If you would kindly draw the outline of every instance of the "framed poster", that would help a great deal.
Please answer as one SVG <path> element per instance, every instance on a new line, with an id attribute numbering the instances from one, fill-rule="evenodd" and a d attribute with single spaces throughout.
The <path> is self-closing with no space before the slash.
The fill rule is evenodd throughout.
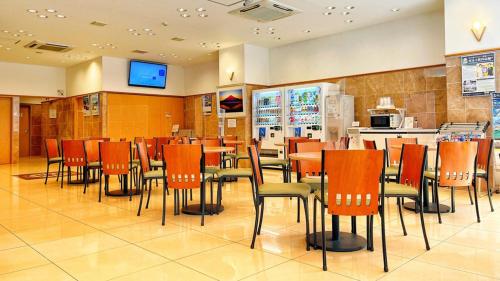
<path id="1" fill-rule="evenodd" d="M 492 118 L 493 134 L 493 138 L 496 139 L 500 139 L 500 93 L 493 93 L 492 96 Z"/>
<path id="2" fill-rule="evenodd" d="M 84 96 L 83 97 L 83 116 L 89 116 L 91 115 L 90 104 L 90 96 L 88 95 Z"/>
<path id="3" fill-rule="evenodd" d="M 461 56 L 462 78 L 462 96 L 466 97 L 469 96 L 487 96 L 495 92 L 496 87 L 495 70 L 495 53 L 487 53 L 483 54 L 466 56 Z"/>
<path id="4" fill-rule="evenodd" d="M 238 86 L 240 87 L 235 87 L 219 89 L 216 96 L 217 98 L 217 111 L 220 112 L 223 108 L 226 117 L 238 117 L 245 116 L 246 98 L 245 88 L 242 86 Z"/>
<path id="5" fill-rule="evenodd" d="M 94 94 L 90 95 L 90 99 L 91 111 L 92 115 L 99 115 L 100 113 L 99 95 L 97 92 L 96 94 Z"/>
<path id="6" fill-rule="evenodd" d="M 202 111 L 204 114 L 205 115 L 211 115 L 212 111 L 212 96 L 210 95 L 203 95 L 202 98 Z"/>

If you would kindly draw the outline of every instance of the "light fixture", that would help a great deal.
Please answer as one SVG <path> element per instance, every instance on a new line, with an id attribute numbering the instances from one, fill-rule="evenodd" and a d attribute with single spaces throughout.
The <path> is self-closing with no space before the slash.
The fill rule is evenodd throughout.
<path id="1" fill-rule="evenodd" d="M 261 33 L 259 31 L 255 31 L 254 34 L 259 35 Z"/>
<path id="2" fill-rule="evenodd" d="M 8 47 L 4 50 L 10 51 L 12 49 Z"/>
<path id="3" fill-rule="evenodd" d="M 343 10 L 342 15 L 346 16 L 350 14 L 350 12 L 346 11 L 344 11 Z"/>
<path id="4" fill-rule="evenodd" d="M 204 13 L 200 13 L 202 14 L 199 14 L 199 17 L 205 18 L 209 16 L 208 15 Z"/>
<path id="5" fill-rule="evenodd" d="M 164 57 L 162 56 L 166 56 L 162 53 L 160 53 L 159 56 Z"/>
<path id="6" fill-rule="evenodd" d="M 55 13 L 58 12 L 54 9 L 46 9 L 47 12 L 51 13 Z"/>
<path id="7" fill-rule="evenodd" d="M 391 10 L 392 12 L 396 12 L 400 11 L 400 8 L 392 8 Z"/>
<path id="8" fill-rule="evenodd" d="M 188 10 L 184 8 L 178 8 L 177 11 L 183 13 L 181 12 L 185 12 Z"/>
<path id="9" fill-rule="evenodd" d="M 92 43 L 91 45 L 95 47 L 99 45 L 98 43 Z"/>
<path id="10" fill-rule="evenodd" d="M 148 35 L 152 36 L 157 35 L 153 32 L 149 32 Z"/>
<path id="11" fill-rule="evenodd" d="M 270 31 L 270 32 L 268 33 L 272 35 L 276 33 L 274 31 Z"/>
<path id="12" fill-rule="evenodd" d="M 162 26 L 167 27 L 168 25 L 168 23 L 166 22 L 162 22 L 161 24 Z"/>
<path id="13" fill-rule="evenodd" d="M 196 9 L 198 12 L 203 12 L 207 10 L 201 7 Z"/>
<path id="14" fill-rule="evenodd" d="M 351 23 L 354 21 L 352 19 L 348 19 L 344 21 L 347 23 Z"/>
<path id="15" fill-rule="evenodd" d="M 332 15 L 332 12 L 324 12 L 323 15 L 327 16 Z"/>
<path id="16" fill-rule="evenodd" d="M 22 30 L 18 30 L 19 33 L 24 33 L 26 31 Z"/>
<path id="17" fill-rule="evenodd" d="M 35 9 L 27 9 L 27 12 L 32 13 L 37 13 L 39 12 Z"/>
<path id="18" fill-rule="evenodd" d="M 355 8 L 355 7 L 350 5 L 343 8 L 346 8 L 344 9 L 351 10 Z"/>
<path id="19" fill-rule="evenodd" d="M 113 45 L 114 46 L 111 46 L 112 49 L 116 49 L 117 47 Z"/>
<path id="20" fill-rule="evenodd" d="M 106 46 L 112 46 L 114 44 L 108 43 L 106 43 Z"/>
<path id="21" fill-rule="evenodd" d="M 137 32 L 134 32 L 133 35 L 138 36 L 142 35 L 141 34 Z"/>
<path id="22" fill-rule="evenodd" d="M 268 30 L 270 31 L 274 31 L 276 29 L 272 27 L 269 27 Z"/>
<path id="23" fill-rule="evenodd" d="M 30 33 L 29 33 L 27 34 L 26 35 L 26 36 L 31 37 L 34 35 Z"/>
<path id="24" fill-rule="evenodd" d="M 56 17 L 59 18 L 66 18 L 66 16 L 61 14 L 57 14 Z"/>
<path id="25" fill-rule="evenodd" d="M 99 49 L 104 49 L 104 47 L 102 46 L 98 46 Z"/>
<path id="26" fill-rule="evenodd" d="M 44 19 L 48 18 L 48 16 L 42 14 L 38 15 L 39 18 L 43 18 Z"/>
<path id="27" fill-rule="evenodd" d="M 186 18 L 190 17 L 190 15 L 186 13 L 184 13 L 180 15 L 182 16 L 180 17 Z"/>
<path id="28" fill-rule="evenodd" d="M 484 34 L 486 27 L 483 23 L 479 21 L 475 21 L 472 26 L 471 30 L 474 35 L 475 39 L 479 42 L 480 42 Z"/>
<path id="29" fill-rule="evenodd" d="M 333 6 L 329 6 L 327 7 L 326 8 L 326 9 L 331 10 L 333 10 L 337 8 Z"/>
<path id="30" fill-rule="evenodd" d="M 30 57 L 28 56 L 26 56 L 26 59 L 30 59 Z"/>
<path id="31" fill-rule="evenodd" d="M 129 32 L 132 32 L 137 31 L 135 29 L 131 28 L 128 29 Z"/>
<path id="32" fill-rule="evenodd" d="M 310 30 L 306 29 L 308 30 L 303 30 L 304 33 L 311 33 L 311 30 Z"/>
<path id="33" fill-rule="evenodd" d="M 153 31 L 149 28 L 144 28 L 143 30 L 147 32 Z"/>
<path id="34" fill-rule="evenodd" d="M 278 40 L 281 40 L 281 37 L 277 37 L 274 39 Z"/>
<path id="35" fill-rule="evenodd" d="M 7 30 L 3 30 L 3 33 L 9 33 L 9 31 Z"/>
<path id="36" fill-rule="evenodd" d="M 17 34 L 13 34 L 14 37 L 19 37 L 21 35 Z"/>

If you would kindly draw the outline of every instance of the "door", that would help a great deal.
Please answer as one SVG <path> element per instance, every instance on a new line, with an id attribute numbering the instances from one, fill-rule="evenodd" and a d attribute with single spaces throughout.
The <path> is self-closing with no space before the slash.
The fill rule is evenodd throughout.
<path id="1" fill-rule="evenodd" d="M 21 106 L 20 109 L 20 116 L 19 139 L 19 156 L 22 157 L 26 157 L 30 156 L 30 107 L 28 106 Z"/>
<path id="2" fill-rule="evenodd" d="M 10 97 L 4 98 L 0 97 L 0 164 L 6 164 L 10 163 L 11 159 L 11 122 L 12 124 L 11 114 L 12 110 L 11 99 Z"/>

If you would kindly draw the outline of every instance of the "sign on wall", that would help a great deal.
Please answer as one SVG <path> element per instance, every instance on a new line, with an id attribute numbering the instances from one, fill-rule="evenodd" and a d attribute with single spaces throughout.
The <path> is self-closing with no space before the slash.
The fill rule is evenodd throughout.
<path id="1" fill-rule="evenodd" d="M 97 92 L 96 94 L 94 94 L 90 95 L 90 99 L 91 111 L 92 115 L 98 115 L 100 114 L 100 110 L 99 95 Z"/>
<path id="2" fill-rule="evenodd" d="M 495 53 L 485 53 L 485 54 L 465 56 L 461 56 L 462 76 L 462 96 L 487 96 L 495 92 L 496 87 L 495 74 Z"/>
<path id="3" fill-rule="evenodd" d="M 212 96 L 210 95 L 203 95 L 202 98 L 202 111 L 204 114 L 205 115 L 211 115 L 212 111 Z"/>
<path id="4" fill-rule="evenodd" d="M 493 134 L 493 138 L 496 139 L 500 139 L 500 93 L 493 93 L 492 96 L 492 118 Z"/>
<path id="5" fill-rule="evenodd" d="M 90 104 L 90 96 L 88 95 L 84 95 L 82 99 L 83 99 L 83 116 L 89 116 L 91 115 Z"/>

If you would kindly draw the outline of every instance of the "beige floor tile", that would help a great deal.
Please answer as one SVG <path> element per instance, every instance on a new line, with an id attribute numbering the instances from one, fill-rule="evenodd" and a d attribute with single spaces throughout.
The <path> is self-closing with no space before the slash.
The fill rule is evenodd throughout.
<path id="1" fill-rule="evenodd" d="M 169 259 L 177 259 L 222 246 L 230 243 L 229 241 L 217 238 L 210 235 L 191 230 L 170 235 L 138 243 L 139 246 L 161 255 Z"/>
<path id="2" fill-rule="evenodd" d="M 343 281 L 356 280 L 344 276 L 327 271 L 323 271 L 321 268 L 315 267 L 294 261 L 289 261 L 261 272 L 257 274 L 244 279 L 242 280 L 249 281 L 301 281 L 305 280 L 326 281 Z"/>
<path id="3" fill-rule="evenodd" d="M 473 223 L 470 227 L 470 228 L 482 230 L 495 232 L 500 233 L 500 216 L 497 214 L 500 214 L 500 211 L 498 211 L 494 214 L 482 218 L 481 223 Z M 500 196 L 496 196 L 499 197 L 500 197 Z"/>
<path id="4" fill-rule="evenodd" d="M 31 248 L 26 246 L 27 247 L 22 247 L 16 248 L 0 251 L 0 274 L 7 273 L 20 270 L 47 264 L 50 262 L 42 256 Z"/>
<path id="5" fill-rule="evenodd" d="M 471 228 L 467 228 L 449 238 L 446 242 L 450 243 L 457 244 L 464 246 L 487 249 L 495 249 L 500 250 L 500 234 L 496 232 L 486 231 L 479 230 Z"/>
<path id="6" fill-rule="evenodd" d="M 26 244 L 14 235 L 8 231 L 3 228 L 0 227 L 0 250 L 2 250 L 19 247 L 25 246 Z"/>
<path id="7" fill-rule="evenodd" d="M 132 243 L 148 240 L 184 231 L 187 229 L 172 223 L 167 223 L 163 226 L 160 221 L 156 220 L 157 221 L 153 221 L 135 224 L 106 230 L 105 232 L 122 239 Z"/>
<path id="8" fill-rule="evenodd" d="M 254 219 L 249 217 L 243 218 L 234 218 L 236 217 L 222 218 L 212 217 L 211 220 L 206 223 L 205 226 L 193 226 L 192 228 L 196 230 L 200 231 L 204 233 L 209 233 L 213 235 L 227 240 L 235 241 L 240 241 L 253 235 Z M 222 219 L 225 223 L 219 223 Z"/>
<path id="9" fill-rule="evenodd" d="M 417 261 L 410 261 L 399 268 L 383 277 L 380 281 L 401 281 L 399 280 L 412 281 L 428 280 L 439 281 L 450 281 L 454 280 L 467 281 L 484 281 L 495 280 L 482 276 L 462 271 L 434 265 Z"/>
<path id="10" fill-rule="evenodd" d="M 444 223 L 440 224 L 436 220 L 429 219 L 429 216 L 425 216 L 425 223 L 427 235 L 429 239 L 437 240 L 441 241 L 446 239 L 457 233 L 464 228 L 461 226 L 452 225 Z M 412 213 L 404 216 L 404 220 L 408 235 L 422 237 L 422 230 L 419 216 Z M 399 219 L 394 220 L 386 224 L 386 229 L 389 231 L 402 233 L 402 229 L 401 224 Z M 436 216 L 434 213 L 432 216 Z"/>
<path id="11" fill-rule="evenodd" d="M 402 232 L 398 232 L 386 231 L 386 238 L 387 248 L 388 254 L 411 259 L 426 252 L 425 242 L 423 237 L 412 236 L 410 235 L 404 236 Z M 378 250 L 382 249 L 381 233 L 380 228 L 374 228 L 374 247 Z M 435 246 L 440 242 L 436 240 L 429 239 L 429 244 L 431 248 Z"/>
<path id="12" fill-rule="evenodd" d="M 125 275 L 167 262 L 166 259 L 135 246 L 130 245 L 123 247 L 104 251 L 63 261 L 57 263 L 60 267 L 79 280 L 90 280 L 94 281 L 101 280 L 107 280 L 116 277 Z"/>
<path id="13" fill-rule="evenodd" d="M 49 265 L 40 266 L 28 269 L 18 271 L 2 275 L 0 275 L 0 281 L 24 281 L 28 280 L 33 281 L 44 281 L 48 280 L 53 281 L 65 281 L 74 280 L 72 277 L 56 266 L 52 264 L 47 264 Z"/>
<path id="14" fill-rule="evenodd" d="M 306 246 L 306 239 L 305 234 L 300 233 L 287 230 L 276 231 L 271 231 L 263 229 L 260 235 L 257 236 L 255 242 L 255 249 L 258 249 L 287 258 L 292 259 L 307 253 Z M 253 238 L 249 238 L 238 243 L 246 247 L 250 247 Z"/>
<path id="15" fill-rule="evenodd" d="M 94 232 L 83 235 L 57 240 L 34 245 L 33 247 L 39 251 L 52 261 L 58 261 L 72 258 L 94 253 L 108 249 L 120 247 L 126 245 L 127 243 L 110 235 L 95 230 Z"/>
<path id="16" fill-rule="evenodd" d="M 284 258 L 258 250 L 253 250 L 247 247 L 237 244 L 232 244 L 181 259 L 178 262 L 189 267 L 206 274 L 218 280 L 238 280 L 286 261 Z"/>
<path id="17" fill-rule="evenodd" d="M 16 232 L 17 235 L 25 241 L 30 244 L 37 244 L 45 242 L 68 238 L 87 234 L 97 231 L 91 227 L 73 220 L 65 221 L 44 227 L 36 228 L 32 228 L 25 230 Z"/>
<path id="18" fill-rule="evenodd" d="M 163 265 L 157 266 L 147 269 L 125 276 L 112 279 L 114 281 L 156 280 L 178 280 L 201 281 L 209 281 L 214 279 L 207 276 L 203 274 L 188 268 L 184 266 L 174 262 L 170 262 Z"/>
<path id="19" fill-rule="evenodd" d="M 441 266 L 452 268 L 495 278 L 500 278 L 500 272 L 497 265 L 500 258 L 500 251 L 494 250 L 487 250 L 463 246 L 447 243 L 442 243 L 417 258 L 417 260 Z"/>

